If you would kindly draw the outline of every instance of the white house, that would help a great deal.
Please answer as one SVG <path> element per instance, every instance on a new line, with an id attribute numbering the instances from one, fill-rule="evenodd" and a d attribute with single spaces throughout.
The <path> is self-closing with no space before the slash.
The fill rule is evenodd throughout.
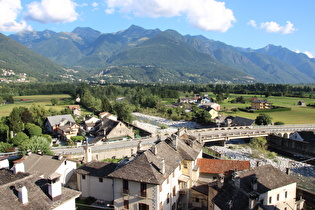
<path id="1" fill-rule="evenodd" d="M 14 173 L 9 170 L 2 169 L 0 172 L 0 201 L 1 205 L 0 209 L 13 209 L 17 210 L 32 209 L 44 209 L 65 210 L 63 209 L 72 210 L 76 210 L 75 200 L 81 193 L 78 191 L 62 187 L 60 180 L 60 174 L 56 173 L 51 174 L 47 179 L 40 178 L 40 173 L 36 173 L 32 174 L 20 172 L 18 173 Z"/>
<path id="2" fill-rule="evenodd" d="M 213 201 L 215 210 L 226 209 L 236 210 L 241 209 L 251 209 L 259 207 L 266 209 L 279 209 L 283 210 L 296 209 L 302 209 L 304 200 L 299 201 L 296 197 L 296 182 L 293 178 L 270 165 L 264 165 L 248 170 L 246 170 L 235 173 L 231 180 L 225 182 L 212 200 Z"/>
<path id="3" fill-rule="evenodd" d="M 60 181 L 63 185 L 67 183 L 75 171 L 77 167 L 77 163 L 62 156 L 55 156 L 40 154 L 28 153 L 28 154 L 24 156 L 20 159 L 16 161 L 14 161 L 15 165 L 18 164 L 23 163 L 24 167 L 24 171 L 21 172 L 26 172 L 30 173 L 39 172 L 41 177 L 46 178 L 48 178 L 51 174 L 55 173 L 59 173 L 60 175 Z"/>
<path id="4" fill-rule="evenodd" d="M 77 169 L 78 177 L 78 182 L 82 191 L 82 196 L 86 197 L 91 196 L 107 201 L 113 201 L 115 209 L 164 209 L 164 210 L 181 208 L 187 209 L 190 196 L 190 188 L 198 179 L 198 171 L 197 160 L 202 157 L 202 151 L 203 143 L 193 137 L 179 131 L 177 134 L 174 134 L 163 141 L 159 140 L 149 149 L 145 151 L 138 150 L 137 155 L 129 159 L 125 159 L 115 166 L 116 164 L 92 162 Z"/>

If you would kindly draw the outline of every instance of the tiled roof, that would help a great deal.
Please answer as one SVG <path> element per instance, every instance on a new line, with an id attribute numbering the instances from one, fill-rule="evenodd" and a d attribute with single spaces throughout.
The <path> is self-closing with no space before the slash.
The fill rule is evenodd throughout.
<path id="1" fill-rule="evenodd" d="M 265 100 L 262 100 L 259 99 L 251 101 L 253 103 L 271 103 Z"/>
<path id="2" fill-rule="evenodd" d="M 75 171 L 80 174 L 93 176 L 96 177 L 106 177 L 111 173 L 114 171 L 118 164 L 116 163 L 112 163 L 101 161 L 92 161 L 80 167 Z"/>
<path id="3" fill-rule="evenodd" d="M 73 190 L 66 188 L 62 188 L 62 195 L 60 199 L 61 200 L 53 201 L 48 197 L 48 185 L 47 180 L 39 177 L 41 175 L 38 173 L 34 174 L 20 173 L 14 174 L 10 171 L 6 170 L 0 170 L 0 178 L 5 176 L 10 178 L 6 178 L 7 182 L 5 184 L 1 184 L 0 189 L 0 201 L 1 205 L 0 209 L 12 209 L 19 210 L 30 209 L 34 210 L 41 209 L 54 209 L 71 199 L 78 197 L 81 193 L 81 192 Z M 28 203 L 23 205 L 19 200 L 17 194 L 17 187 L 18 183 L 22 183 L 26 188 L 28 192 Z"/>
<path id="4" fill-rule="evenodd" d="M 296 180 L 295 179 L 276 168 L 271 165 L 267 164 L 253 169 L 237 172 L 241 179 L 241 188 L 244 190 L 248 192 L 252 191 L 251 188 L 251 184 L 253 176 L 256 176 L 258 180 L 258 190 L 256 190 L 260 193 L 264 193 L 270 190 L 274 189 L 291 184 L 296 182 Z"/>
<path id="5" fill-rule="evenodd" d="M 230 210 L 248 209 L 249 197 L 254 197 L 267 192 L 271 190 L 279 188 L 296 182 L 296 180 L 290 176 L 284 173 L 270 165 L 264 165 L 253 169 L 237 172 L 237 174 L 240 178 L 240 187 L 237 187 L 232 180 L 227 181 L 212 200 L 221 210 L 225 210 L 232 209 Z M 252 190 L 252 181 L 255 176 L 257 179 L 257 191 Z"/>
<path id="6" fill-rule="evenodd" d="M 154 145 L 153 145 L 151 149 L 147 150 L 141 154 L 137 156 L 115 171 L 108 176 L 110 177 L 117 178 L 147 183 L 155 184 L 159 184 L 163 183 L 166 178 L 177 168 L 183 159 L 178 152 L 174 151 L 170 146 L 163 141 L 162 141 Z M 162 173 L 162 162 L 163 158 L 165 163 L 165 174 Z M 153 153 L 154 149 L 157 151 L 157 155 Z"/>
<path id="7" fill-rule="evenodd" d="M 315 143 L 315 135 L 314 131 L 299 131 L 298 134 L 302 137 L 304 141 L 312 143 Z"/>
<path id="8" fill-rule="evenodd" d="M 71 114 L 66 114 L 68 115 L 63 115 L 49 116 L 48 115 L 47 120 L 50 124 L 52 126 L 58 125 L 61 121 L 65 121 L 65 120 L 70 122 L 75 123 L 75 121 L 72 116 Z"/>
<path id="9" fill-rule="evenodd" d="M 250 161 L 227 160 L 208 159 L 201 158 L 203 159 L 198 159 L 197 165 L 199 166 L 199 172 L 202 173 L 220 174 L 224 174 L 229 173 L 235 170 L 235 169 L 238 171 L 250 169 Z"/>
<path id="10" fill-rule="evenodd" d="M 63 164 L 66 159 L 64 158 L 63 157 L 60 161 L 56 156 L 45 155 L 32 154 L 28 155 L 27 155 L 22 158 L 22 162 L 24 163 L 25 171 L 26 172 L 32 173 L 35 172 L 40 172 L 41 175 L 44 175 L 44 178 L 46 178 L 53 173 L 59 168 L 61 164 Z"/>
<path id="11" fill-rule="evenodd" d="M 250 126 L 254 124 L 255 120 L 247 118 L 239 117 L 237 116 L 233 118 L 232 123 L 239 126 Z"/>

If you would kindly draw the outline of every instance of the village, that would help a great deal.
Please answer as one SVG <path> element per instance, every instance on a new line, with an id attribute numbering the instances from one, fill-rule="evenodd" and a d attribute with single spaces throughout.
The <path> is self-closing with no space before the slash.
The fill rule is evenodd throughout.
<path id="1" fill-rule="evenodd" d="M 305 209 L 314 207 L 314 192 L 301 188 L 300 182 L 310 183 L 315 181 L 315 167 L 309 164 L 282 157 L 271 159 L 259 155 L 255 157 L 253 149 L 248 148 L 238 144 L 231 144 L 227 141 L 221 146 L 208 146 L 200 135 L 194 135 L 193 131 L 200 128 L 196 122 L 174 121 L 139 113 L 132 113 L 139 118 L 133 124 L 117 120 L 117 117 L 107 112 L 102 112 L 95 116 L 86 116 L 82 124 L 77 123 L 73 117 L 82 115 L 80 105 L 76 104 L 68 107 L 72 114 L 50 116 L 45 119 L 45 131 L 54 137 L 51 146 L 60 145 L 53 149 L 54 155 L 45 154 L 41 151 L 33 152 L 29 151 L 21 158 L 10 163 L 8 156 L 2 157 L 0 162 L 1 172 L 1 189 L 3 206 L 13 205 L 17 209 L 154 209 L 255 209 Z M 177 105 L 198 103 L 200 109 L 208 110 L 215 121 L 214 126 L 220 128 L 250 128 L 254 125 L 255 120 L 237 117 L 219 115 L 220 105 L 209 100 L 206 96 L 196 98 L 180 98 Z M 290 148 L 303 154 L 314 155 L 311 149 L 307 149 L 303 144 L 312 145 L 314 137 L 310 137 L 313 131 L 300 131 L 281 138 L 283 142 L 290 141 L 286 145 L 289 151 L 291 144 L 302 145 Z M 108 151 L 97 150 L 101 145 L 121 143 L 125 141 L 136 142 L 136 146 Z M 272 105 L 267 101 L 255 99 L 252 103 L 252 109 L 269 109 Z M 68 143 L 72 138 L 73 147 L 80 149 L 80 153 L 56 153 L 57 149 L 68 148 Z M 73 138 L 79 136 L 85 133 L 85 138 Z M 151 139 L 150 143 L 146 143 L 146 139 Z"/>

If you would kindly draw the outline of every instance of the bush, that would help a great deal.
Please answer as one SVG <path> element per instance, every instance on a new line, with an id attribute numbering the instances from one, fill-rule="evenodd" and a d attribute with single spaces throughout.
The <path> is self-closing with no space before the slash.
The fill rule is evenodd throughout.
<path id="1" fill-rule="evenodd" d="M 273 124 L 275 125 L 284 125 L 284 122 L 280 121 L 278 121 Z"/>

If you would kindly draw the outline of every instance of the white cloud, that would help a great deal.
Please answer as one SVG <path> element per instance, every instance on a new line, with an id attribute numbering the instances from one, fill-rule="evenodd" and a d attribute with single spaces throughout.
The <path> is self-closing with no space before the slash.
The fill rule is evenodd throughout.
<path id="1" fill-rule="evenodd" d="M 54 22 L 57 23 L 62 22 L 62 23 L 75 21 L 78 17 L 78 13 L 75 10 L 75 9 L 77 5 L 76 3 L 70 0 L 42 0 L 39 2 L 35 1 L 27 5 L 28 10 L 26 16 L 31 19 L 35 21 L 38 21 L 42 23 Z"/>
<path id="2" fill-rule="evenodd" d="M 308 56 L 310 58 L 314 58 L 313 54 L 311 52 L 307 51 L 305 51 L 304 54 Z M 304 53 L 299 50 L 294 51 L 297 53 Z"/>
<path id="3" fill-rule="evenodd" d="M 22 8 L 20 0 L 0 0 L 0 31 L 11 32 L 17 32 L 27 28 L 28 27 L 27 23 L 23 20 L 19 21 L 17 21 L 18 16 L 21 12 Z"/>
<path id="4" fill-rule="evenodd" d="M 93 2 L 91 5 L 94 7 L 97 7 L 98 5 L 98 3 L 97 2 Z"/>
<path id="5" fill-rule="evenodd" d="M 250 25 L 256 28 L 259 28 L 264 30 L 267 32 L 272 33 L 289 34 L 290 34 L 297 30 L 294 26 L 290 21 L 287 21 L 285 26 L 281 26 L 276 22 L 273 21 L 269 22 L 264 22 L 259 25 L 261 26 L 258 26 L 254 20 L 250 20 L 248 23 L 248 25 Z"/>
<path id="6" fill-rule="evenodd" d="M 105 10 L 108 14 L 112 14 L 116 11 L 120 13 L 141 17 L 153 17 L 151 18 L 165 17 L 186 16 L 188 22 L 195 27 L 202 30 L 211 31 L 217 31 L 224 32 L 232 27 L 232 23 L 236 21 L 232 11 L 226 7 L 224 2 L 218 2 L 214 0 L 182 0 L 178 1 L 174 0 L 149 0 L 151 1 L 143 0 L 107 0 L 107 4 L 108 8 Z"/>
<path id="7" fill-rule="evenodd" d="M 252 26 L 253 27 L 257 27 L 257 25 L 255 20 L 250 20 L 247 24 Z"/>

